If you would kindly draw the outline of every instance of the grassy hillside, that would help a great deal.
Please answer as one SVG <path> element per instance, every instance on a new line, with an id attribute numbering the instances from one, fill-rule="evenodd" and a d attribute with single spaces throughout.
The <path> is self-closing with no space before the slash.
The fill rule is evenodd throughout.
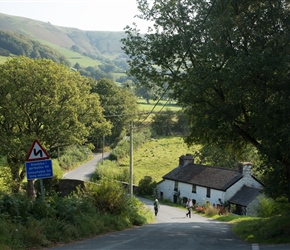
<path id="1" fill-rule="evenodd" d="M 119 40 L 125 36 L 124 32 L 87 31 L 74 28 L 55 26 L 48 22 L 43 22 L 27 18 L 8 15 L 0 13 L 0 30 L 5 31 L 9 31 L 29 36 L 32 39 L 40 42 L 53 48 L 66 57 L 69 62 L 73 65 L 78 62 L 82 67 L 95 66 L 108 61 L 112 61 L 119 57 L 125 55 L 121 48 L 122 44 Z M 76 52 L 72 50 L 73 45 L 78 50 Z"/>
<path id="2" fill-rule="evenodd" d="M 178 166 L 179 161 L 179 157 L 188 153 L 192 153 L 196 147 L 188 148 L 181 137 L 169 137 L 167 138 L 160 138 L 146 142 L 143 146 L 138 149 L 133 155 L 133 161 L 134 183 L 138 184 L 141 179 L 145 176 L 151 176 L 153 180 L 158 182 L 162 180 L 162 176 L 171 170 Z M 123 167 L 130 167 L 130 158 L 126 157 L 119 163 Z"/>
<path id="3" fill-rule="evenodd" d="M 56 50 L 60 53 L 65 56 L 65 57 L 71 64 L 73 67 L 77 62 L 82 67 L 87 67 L 91 66 L 93 67 L 101 64 L 103 63 L 98 60 L 96 60 L 73 51 L 67 48 L 59 46 L 60 45 L 50 43 L 50 42 L 45 41 L 41 40 L 38 40 L 38 41 L 51 47 Z"/>

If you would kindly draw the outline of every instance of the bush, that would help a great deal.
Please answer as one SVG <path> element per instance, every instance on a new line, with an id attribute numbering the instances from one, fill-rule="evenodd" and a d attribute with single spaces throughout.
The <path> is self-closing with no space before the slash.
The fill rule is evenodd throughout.
<path id="1" fill-rule="evenodd" d="M 50 205 L 45 204 L 39 199 L 32 201 L 24 194 L 11 195 L 7 194 L 1 194 L 0 199 L 0 249 L 30 249 L 48 247 L 56 243 L 67 242 L 111 231 L 120 230 L 135 225 L 139 226 L 154 220 L 153 213 L 144 204 L 134 197 L 129 197 L 124 191 L 123 187 L 118 183 L 111 181 L 102 181 L 99 185 L 87 184 L 86 189 L 83 193 L 77 192 L 67 197 L 60 197 L 56 194 L 45 199 Z"/>
<path id="2" fill-rule="evenodd" d="M 128 139 L 123 139 L 125 140 L 120 141 L 117 145 L 112 151 L 110 155 L 110 160 L 114 161 L 115 160 L 117 161 L 129 155 L 130 153 L 130 140 Z M 146 140 L 150 139 L 150 132 L 147 130 L 143 131 L 145 132 L 139 132 L 134 134 L 133 139 L 133 150 L 135 150 L 141 146 Z"/>
<path id="3" fill-rule="evenodd" d="M 125 140 L 127 139 L 120 141 L 117 146 L 113 149 L 109 157 L 112 161 L 118 160 L 128 155 L 129 155 L 130 149 L 130 144 L 129 140 Z"/>
<path id="4" fill-rule="evenodd" d="M 129 220 L 132 224 L 132 225 L 139 226 L 143 225 L 149 222 L 153 222 L 155 218 L 152 212 L 149 208 L 145 206 L 145 204 L 141 202 L 141 201 L 134 197 L 130 197 L 128 202 L 127 211 L 128 216 Z"/>
<path id="5" fill-rule="evenodd" d="M 155 187 L 156 189 L 157 184 L 154 180 L 154 182 L 152 182 L 152 177 L 150 176 L 145 176 L 144 178 L 139 181 L 138 189 L 138 193 L 141 195 L 153 195 L 154 191 Z"/>
<path id="6" fill-rule="evenodd" d="M 3 192 L 11 192 L 11 183 L 13 183 L 12 179 L 11 170 L 8 166 L 7 162 L 7 158 L 2 156 L 0 156 L 0 190 Z"/>
<path id="7" fill-rule="evenodd" d="M 197 213 L 205 213 L 205 209 L 201 206 L 197 206 L 195 209 Z"/>
<path id="8" fill-rule="evenodd" d="M 58 159 L 59 159 L 59 164 L 62 169 L 68 170 L 77 166 L 81 163 L 87 160 L 88 160 L 91 155 L 91 152 L 89 148 L 84 146 L 70 146 L 66 148 L 65 148 L 62 154 Z"/>
<path id="9" fill-rule="evenodd" d="M 214 207 L 210 205 L 211 206 L 207 206 L 204 210 L 204 212 L 207 216 L 211 217 L 219 214 L 219 209 Z"/>
<path id="10" fill-rule="evenodd" d="M 285 215 L 289 216 L 290 214 L 290 203 L 288 202 L 288 198 L 286 197 L 279 197 L 281 198 L 277 198 L 275 201 L 276 206 L 275 207 L 276 211 L 276 215 Z"/>
<path id="11" fill-rule="evenodd" d="M 89 190 L 90 194 L 93 198 L 94 200 L 94 204 L 98 210 L 102 213 L 107 213 L 114 214 L 118 215 L 123 213 L 126 209 L 128 200 L 127 194 L 126 194 L 122 185 L 118 182 L 110 180 L 102 180 L 97 184 L 99 185 L 90 185 Z"/>
<path id="12" fill-rule="evenodd" d="M 130 178 L 130 175 L 129 168 L 125 168 L 121 167 L 120 166 L 116 161 L 104 161 L 104 163 L 98 163 L 97 167 L 92 177 L 92 181 L 95 182 L 99 181 L 103 179 L 110 180 L 114 181 L 113 180 L 121 182 L 129 182 Z"/>
<path id="13" fill-rule="evenodd" d="M 273 216 L 276 214 L 276 204 L 274 200 L 270 198 L 268 198 L 264 196 L 259 196 L 258 199 L 259 202 L 257 206 L 256 207 L 257 214 L 259 217 L 266 218 Z"/>

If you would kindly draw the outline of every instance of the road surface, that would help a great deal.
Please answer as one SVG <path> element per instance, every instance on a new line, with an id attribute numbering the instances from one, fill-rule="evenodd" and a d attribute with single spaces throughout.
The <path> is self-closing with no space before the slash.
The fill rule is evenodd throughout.
<path id="1" fill-rule="evenodd" d="M 79 180 L 90 181 L 93 174 L 95 170 L 97 163 L 102 160 L 102 158 L 106 159 L 109 156 L 110 152 L 105 152 L 104 154 L 100 153 L 101 154 L 94 154 L 92 160 L 69 172 L 64 175 L 63 178 L 64 179 L 72 179 Z"/>
<path id="2" fill-rule="evenodd" d="M 231 226 L 227 223 L 215 221 L 211 219 L 200 216 L 193 213 L 191 218 L 186 217 L 186 210 L 163 205 L 161 205 L 155 223 L 122 231 L 110 233 L 79 242 L 53 248 L 51 250 L 76 250 L 78 249 L 87 250 L 159 250 L 163 249 L 170 250 L 182 250 L 186 249 L 191 250 L 290 250 L 290 245 L 262 245 L 247 243 L 235 237 L 231 230 Z M 153 201 L 140 198 L 151 209 L 153 214 Z"/>

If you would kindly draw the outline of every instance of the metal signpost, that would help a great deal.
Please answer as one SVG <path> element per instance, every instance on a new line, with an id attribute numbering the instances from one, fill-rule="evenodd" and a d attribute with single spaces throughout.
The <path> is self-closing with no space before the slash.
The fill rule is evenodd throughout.
<path id="1" fill-rule="evenodd" d="M 52 162 L 48 154 L 47 153 L 37 140 L 34 140 L 34 141 L 30 150 L 27 156 L 25 164 L 27 180 L 31 180 L 38 179 L 40 180 L 41 193 L 43 202 L 44 202 L 44 192 L 43 183 L 42 179 L 47 178 L 51 178 L 53 177 L 53 173 Z"/>

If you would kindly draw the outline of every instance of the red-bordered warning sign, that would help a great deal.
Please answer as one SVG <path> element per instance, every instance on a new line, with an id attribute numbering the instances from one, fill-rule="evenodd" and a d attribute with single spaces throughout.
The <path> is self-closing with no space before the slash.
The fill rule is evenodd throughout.
<path id="1" fill-rule="evenodd" d="M 41 145 L 38 140 L 34 140 L 34 141 L 26 158 L 26 161 L 36 161 L 48 159 L 50 158 L 48 154 L 45 150 Z"/>

